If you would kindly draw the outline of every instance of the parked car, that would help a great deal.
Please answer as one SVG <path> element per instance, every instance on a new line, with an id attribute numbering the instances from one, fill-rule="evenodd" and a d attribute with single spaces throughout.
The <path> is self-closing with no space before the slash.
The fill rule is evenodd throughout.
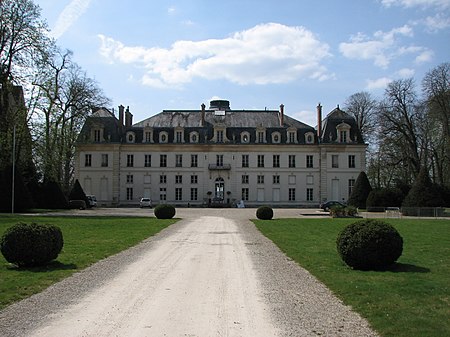
<path id="1" fill-rule="evenodd" d="M 150 198 L 141 198 L 140 201 L 140 208 L 146 207 L 150 207 L 151 209 L 152 205 L 152 202 Z"/>
<path id="2" fill-rule="evenodd" d="M 320 205 L 320 209 L 321 208 L 325 211 L 329 211 L 331 207 L 336 206 L 338 206 L 345 207 L 346 205 L 338 201 L 328 201 Z"/>
<path id="3" fill-rule="evenodd" d="M 95 196 L 96 195 L 88 195 L 86 196 L 89 202 L 89 206 L 92 207 L 96 207 L 97 205 L 97 200 Z"/>

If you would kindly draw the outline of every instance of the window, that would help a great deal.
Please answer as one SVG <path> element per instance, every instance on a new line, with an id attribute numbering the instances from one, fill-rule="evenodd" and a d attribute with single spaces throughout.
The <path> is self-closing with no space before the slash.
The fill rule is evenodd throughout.
<path id="1" fill-rule="evenodd" d="M 305 136 L 305 141 L 307 144 L 311 144 L 314 143 L 314 134 L 312 133 L 306 133 Z"/>
<path id="2" fill-rule="evenodd" d="M 290 168 L 295 168 L 296 166 L 295 159 L 295 155 L 289 155 L 288 160 L 289 169 Z"/>
<path id="3" fill-rule="evenodd" d="M 176 175 L 175 178 L 175 183 L 178 184 L 182 184 L 182 175 Z"/>
<path id="4" fill-rule="evenodd" d="M 160 157 L 160 167 L 167 167 L 167 155 L 165 154 L 161 154 Z"/>
<path id="5" fill-rule="evenodd" d="M 355 182 L 355 179 L 349 179 L 348 182 L 348 196 L 350 196 L 352 192 Z"/>
<path id="6" fill-rule="evenodd" d="M 191 184 L 198 184 L 198 176 L 196 175 L 191 175 Z"/>
<path id="7" fill-rule="evenodd" d="M 224 131 L 222 130 L 217 130 L 216 135 L 216 139 L 218 143 L 223 143 L 224 137 Z"/>
<path id="8" fill-rule="evenodd" d="M 196 132 L 192 132 L 190 135 L 190 142 L 193 143 L 197 143 L 199 138 L 198 133 Z"/>
<path id="9" fill-rule="evenodd" d="M 193 201 L 197 201 L 198 199 L 198 189 L 196 188 L 191 188 L 190 196 L 190 200 Z"/>
<path id="10" fill-rule="evenodd" d="M 177 154 L 176 157 L 176 167 L 182 167 L 182 156 L 181 154 Z"/>
<path id="11" fill-rule="evenodd" d="M 131 187 L 127 187 L 126 190 L 126 200 L 129 201 L 133 200 L 133 188 Z"/>
<path id="12" fill-rule="evenodd" d="M 102 154 L 102 159 L 101 166 L 104 167 L 108 167 L 108 154 Z"/>
<path id="13" fill-rule="evenodd" d="M 94 142 L 100 142 L 101 137 L 101 133 L 99 129 L 95 129 L 94 132 Z"/>
<path id="14" fill-rule="evenodd" d="M 264 184 L 264 175 L 258 175 L 257 178 L 257 183 L 260 184 Z"/>
<path id="15" fill-rule="evenodd" d="M 248 132 L 243 132 L 241 135 L 241 142 L 244 143 L 249 143 L 250 139 L 250 136 Z"/>
<path id="16" fill-rule="evenodd" d="M 258 131 L 258 143 L 264 143 L 265 138 L 264 136 L 265 132 L 263 131 Z"/>
<path id="17" fill-rule="evenodd" d="M 348 164 L 349 168 L 355 168 L 355 155 L 349 155 L 348 158 Z"/>
<path id="18" fill-rule="evenodd" d="M 193 154 L 192 156 L 191 154 L 191 167 L 198 167 L 198 156 L 197 154 Z"/>
<path id="19" fill-rule="evenodd" d="M 309 201 L 313 201 L 313 188 L 307 188 L 306 193 L 306 200 Z"/>
<path id="20" fill-rule="evenodd" d="M 163 201 L 167 200 L 167 189 L 165 188 L 160 188 L 160 200 Z"/>
<path id="21" fill-rule="evenodd" d="M 249 182 L 249 176 L 247 175 L 242 175 L 242 184 L 248 184 Z"/>
<path id="22" fill-rule="evenodd" d="M 307 155 L 306 158 L 306 167 L 309 168 L 313 168 L 313 155 Z"/>
<path id="23" fill-rule="evenodd" d="M 258 155 L 258 167 L 264 167 L 264 155 Z"/>
<path id="24" fill-rule="evenodd" d="M 332 168 L 338 168 L 339 166 L 339 160 L 338 155 L 332 155 Z"/>
<path id="25" fill-rule="evenodd" d="M 244 201 L 248 201 L 249 199 L 249 188 L 242 188 L 242 200 Z"/>
<path id="26" fill-rule="evenodd" d="M 273 175 L 273 184 L 280 184 L 280 176 L 278 175 Z"/>
<path id="27" fill-rule="evenodd" d="M 146 154 L 145 156 L 144 165 L 146 167 L 151 167 L 151 156 L 150 154 Z"/>
<path id="28" fill-rule="evenodd" d="M 133 167 L 134 165 L 134 155 L 130 154 L 128 154 L 127 157 L 127 167 Z"/>
<path id="29" fill-rule="evenodd" d="M 347 142 L 347 131 L 345 130 L 341 131 L 340 132 L 340 142 L 345 143 Z"/>
<path id="30" fill-rule="evenodd" d="M 152 132 L 150 131 L 146 131 L 145 134 L 145 142 L 148 143 L 152 142 Z"/>
<path id="31" fill-rule="evenodd" d="M 288 193 L 289 193 L 288 196 L 288 200 L 291 201 L 295 201 L 296 199 L 296 189 L 294 188 L 289 188 Z"/>
<path id="32" fill-rule="evenodd" d="M 273 155 L 273 167 L 275 168 L 279 168 L 280 166 L 280 155 Z"/>
<path id="33" fill-rule="evenodd" d="M 165 175 L 160 175 L 160 184 L 166 184 L 167 182 L 167 176 Z"/>
<path id="34" fill-rule="evenodd" d="M 127 132 L 127 142 L 130 143 L 134 143 L 135 141 L 135 136 L 133 132 L 129 132 L 128 134 Z"/>
<path id="35" fill-rule="evenodd" d="M 168 136 L 167 132 L 164 131 L 159 134 L 159 139 L 160 143 L 167 143 L 168 141 Z"/>
<path id="36" fill-rule="evenodd" d="M 183 141 L 183 132 L 181 131 L 176 131 L 176 142 L 178 143 L 182 143 Z"/>
<path id="37" fill-rule="evenodd" d="M 175 200 L 177 201 L 181 201 L 182 199 L 182 188 L 175 188 Z"/>
<path id="38" fill-rule="evenodd" d="M 272 142 L 275 143 L 280 143 L 281 139 L 281 136 L 279 132 L 276 132 L 272 133 Z"/>
<path id="39" fill-rule="evenodd" d="M 289 143 L 295 143 L 296 141 L 296 131 L 289 131 L 288 134 L 289 139 Z"/>
<path id="40" fill-rule="evenodd" d="M 216 155 L 216 164 L 218 167 L 222 167 L 223 165 L 223 155 Z"/>
<path id="41" fill-rule="evenodd" d="M 92 161 L 92 155 L 90 154 L 86 154 L 85 157 L 85 167 L 91 167 Z"/>
<path id="42" fill-rule="evenodd" d="M 132 184 L 133 182 L 133 175 L 127 175 L 126 178 L 126 183 L 128 184 Z"/>
<path id="43" fill-rule="evenodd" d="M 249 167 L 249 155 L 242 155 L 242 167 Z"/>

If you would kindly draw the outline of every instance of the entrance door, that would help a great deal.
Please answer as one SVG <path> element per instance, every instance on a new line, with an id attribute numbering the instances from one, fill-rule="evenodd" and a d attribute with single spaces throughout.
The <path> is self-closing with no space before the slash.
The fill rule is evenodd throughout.
<path id="1" fill-rule="evenodd" d="M 215 200 L 218 201 L 222 201 L 223 203 L 224 197 L 224 179 L 220 177 L 216 179 L 215 184 Z"/>

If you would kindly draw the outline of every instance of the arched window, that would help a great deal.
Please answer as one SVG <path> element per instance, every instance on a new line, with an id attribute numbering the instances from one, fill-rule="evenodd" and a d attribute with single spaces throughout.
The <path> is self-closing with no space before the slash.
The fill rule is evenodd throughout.
<path id="1" fill-rule="evenodd" d="M 250 136 L 249 132 L 242 132 L 241 135 L 241 143 L 249 143 L 250 141 Z"/>
<path id="2" fill-rule="evenodd" d="M 272 143 L 280 143 L 281 141 L 281 134 L 279 132 L 275 132 L 273 133 L 272 134 Z"/>
<path id="3" fill-rule="evenodd" d="M 166 131 L 162 131 L 161 133 L 160 131 L 159 138 L 159 142 L 162 143 L 168 143 L 168 133 Z"/>
<path id="4" fill-rule="evenodd" d="M 134 132 L 127 132 L 126 135 L 126 142 L 129 143 L 134 143 L 135 141 L 135 136 Z"/>

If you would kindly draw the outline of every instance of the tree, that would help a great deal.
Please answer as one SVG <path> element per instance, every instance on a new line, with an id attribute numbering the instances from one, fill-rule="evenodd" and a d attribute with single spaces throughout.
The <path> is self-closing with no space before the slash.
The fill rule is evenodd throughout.
<path id="1" fill-rule="evenodd" d="M 365 141 L 371 143 L 375 135 L 376 115 L 377 101 L 371 97 L 370 93 L 362 91 L 354 94 L 347 98 L 345 104 L 345 108 L 346 112 L 350 114 L 356 119 L 357 125 L 361 132 Z"/>
<path id="2" fill-rule="evenodd" d="M 69 195 L 69 201 L 72 200 L 84 200 L 88 208 L 90 205 L 90 203 L 87 197 L 78 180 L 77 178 Z"/>
<path id="3" fill-rule="evenodd" d="M 396 172 L 394 178 L 407 182 L 413 180 L 420 170 L 422 162 L 426 156 L 425 148 L 426 138 L 423 137 L 424 131 L 422 128 L 426 123 L 423 106 L 418 99 L 415 91 L 413 79 L 403 79 L 391 82 L 385 90 L 384 99 L 379 105 L 378 120 L 380 127 L 379 138 L 385 153 L 387 154 L 383 164 L 389 167 L 392 172 Z"/>
<path id="4" fill-rule="evenodd" d="M 427 110 L 427 117 L 429 121 L 431 130 L 430 137 L 429 150 L 431 154 L 431 164 L 436 176 L 438 182 L 443 186 L 450 187 L 450 63 L 443 63 L 430 71 L 426 74 L 422 82 L 422 86 L 425 97 Z"/>
<path id="5" fill-rule="evenodd" d="M 406 196 L 402 204 L 402 207 L 437 207 L 444 206 L 444 201 L 440 193 L 436 187 L 431 181 L 427 170 L 424 166 L 421 170 L 409 192 Z"/>
<path id="6" fill-rule="evenodd" d="M 361 172 L 358 176 L 349 198 L 347 202 L 349 206 L 353 206 L 359 208 L 366 208 L 366 201 L 369 194 L 372 190 L 372 188 L 365 172 Z"/>
<path id="7" fill-rule="evenodd" d="M 33 105 L 33 111 L 36 123 L 35 127 L 36 149 L 40 159 L 39 163 L 45 179 L 53 180 L 60 183 L 64 191 L 68 193 L 72 183 L 73 173 L 74 144 L 85 120 L 94 107 L 110 104 L 94 80 L 90 79 L 72 59 L 72 51 L 63 51 L 55 47 L 52 54 L 42 65 L 42 69 L 37 75 L 33 83 L 37 89 L 36 100 Z"/>

